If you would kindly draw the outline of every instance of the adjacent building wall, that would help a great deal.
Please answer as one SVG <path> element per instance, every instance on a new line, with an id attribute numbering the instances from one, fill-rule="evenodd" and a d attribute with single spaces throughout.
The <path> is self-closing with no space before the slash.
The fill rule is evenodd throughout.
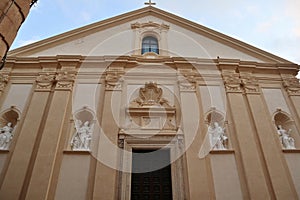
<path id="1" fill-rule="evenodd" d="M 10 47 L 15 38 L 20 27 L 26 18 L 29 12 L 31 0 L 1 0 L 0 5 L 0 60 L 4 56 Z"/>

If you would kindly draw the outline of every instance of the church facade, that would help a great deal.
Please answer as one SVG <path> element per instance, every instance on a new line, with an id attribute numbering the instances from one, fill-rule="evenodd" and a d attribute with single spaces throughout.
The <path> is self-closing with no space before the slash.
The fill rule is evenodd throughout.
<path id="1" fill-rule="evenodd" d="M 149 6 L 80 28 L 10 51 L 1 74 L 0 95 L 0 199 L 120 199 L 124 200 L 147 199 L 199 200 L 204 199 L 300 199 L 300 86 L 296 76 L 299 69 L 298 65 L 213 30 L 149 5 Z"/>

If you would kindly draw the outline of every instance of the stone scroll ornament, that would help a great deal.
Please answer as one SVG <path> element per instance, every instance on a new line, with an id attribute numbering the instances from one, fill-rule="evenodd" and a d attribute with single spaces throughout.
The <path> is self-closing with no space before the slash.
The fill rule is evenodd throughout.
<path id="1" fill-rule="evenodd" d="M 0 128 L 0 150 L 8 150 L 13 137 L 13 131 L 12 124 L 13 123 L 9 122 L 4 127 Z"/>
<path id="2" fill-rule="evenodd" d="M 169 108 L 173 107 L 169 104 L 168 99 L 162 98 L 163 90 L 157 86 L 157 83 L 151 82 L 147 83 L 146 83 L 144 88 L 140 88 L 139 93 L 139 97 L 132 101 L 130 107 L 138 107 L 149 106 L 158 105 Z"/>
<path id="3" fill-rule="evenodd" d="M 73 136 L 71 140 L 71 146 L 72 150 L 80 150 L 89 151 L 90 149 L 91 142 L 92 136 L 93 126 L 92 124 L 91 126 L 89 121 L 87 121 L 83 123 L 82 122 L 81 120 L 76 120 L 75 123 L 75 127 L 76 131 Z"/>

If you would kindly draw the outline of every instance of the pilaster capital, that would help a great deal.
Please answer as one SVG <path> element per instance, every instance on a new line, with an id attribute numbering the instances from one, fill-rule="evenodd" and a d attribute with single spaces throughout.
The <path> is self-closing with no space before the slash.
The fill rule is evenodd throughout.
<path id="1" fill-rule="evenodd" d="M 110 91 L 115 90 L 121 90 L 122 88 L 122 84 L 124 80 L 123 79 L 124 72 L 123 70 L 113 69 L 114 70 L 109 70 L 106 72 L 105 83 L 106 90 Z"/>
<path id="2" fill-rule="evenodd" d="M 72 90 L 74 81 L 75 81 L 76 76 L 76 72 L 74 71 L 61 71 L 60 73 L 59 71 L 56 77 L 57 84 L 56 85 L 55 90 Z"/>
<path id="3" fill-rule="evenodd" d="M 38 77 L 37 75 L 36 82 L 36 87 L 35 91 L 50 91 L 55 80 L 55 74 L 45 73 L 40 73 Z"/>
<path id="4" fill-rule="evenodd" d="M 241 77 L 241 82 L 243 87 L 246 94 L 260 94 L 260 90 L 258 81 L 255 76 L 254 76 L 250 73 L 246 73 L 248 74 L 243 74 Z"/>
<path id="5" fill-rule="evenodd" d="M 2 92 L 6 86 L 9 80 L 9 75 L 8 74 L 0 73 L 0 92 Z"/>
<path id="6" fill-rule="evenodd" d="M 232 72 L 223 72 L 222 74 L 224 82 L 226 92 L 231 93 L 242 93 L 243 91 L 242 86 L 242 82 L 238 73 Z"/>
<path id="7" fill-rule="evenodd" d="M 283 78 L 283 85 L 285 88 L 288 94 L 288 95 L 293 96 L 300 96 L 300 84 L 299 79 L 298 79 L 295 77 L 291 75 L 292 76 L 285 76 L 281 77 Z"/>
<path id="8" fill-rule="evenodd" d="M 178 76 L 178 81 L 179 87 L 181 92 L 195 92 L 196 90 L 196 82 L 195 73 L 192 71 L 188 72 L 182 72 L 182 75 Z"/>

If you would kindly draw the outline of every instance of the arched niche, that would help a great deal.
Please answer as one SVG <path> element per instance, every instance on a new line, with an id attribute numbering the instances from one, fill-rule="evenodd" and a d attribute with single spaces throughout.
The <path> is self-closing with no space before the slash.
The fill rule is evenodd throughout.
<path id="1" fill-rule="evenodd" d="M 205 116 L 205 122 L 207 126 L 207 136 L 209 139 L 211 150 L 228 150 L 229 148 L 229 142 L 228 133 L 226 133 L 227 127 L 226 127 L 224 114 L 212 107 Z"/>
<path id="2" fill-rule="evenodd" d="M 16 127 L 19 120 L 20 113 L 13 105 L 12 107 L 4 111 L 0 114 L 0 149 L 3 150 L 8 150 L 13 139 L 15 127 Z"/>
<path id="3" fill-rule="evenodd" d="M 289 114 L 285 112 L 280 109 L 276 109 L 278 110 L 273 114 L 273 122 L 277 130 L 277 134 L 280 140 L 281 144 L 284 149 L 290 149 L 299 148 L 300 144 L 300 138 L 298 132 L 298 130 L 293 119 L 292 118 Z M 286 131 L 286 132 L 291 138 L 290 140 L 294 142 L 294 144 L 288 148 L 284 145 L 281 137 L 280 130 L 280 129 Z"/>
<path id="4" fill-rule="evenodd" d="M 94 130 L 95 120 L 95 115 L 93 111 L 89 108 L 87 107 L 83 107 L 83 108 L 77 111 L 73 114 L 72 126 L 71 131 L 71 138 L 69 144 L 71 150 L 76 151 L 90 151 L 91 149 L 92 135 Z"/>
<path id="5" fill-rule="evenodd" d="M 93 111 L 87 107 L 83 107 L 83 108 L 75 112 L 73 116 L 74 120 L 81 120 L 83 122 L 88 121 L 92 123 L 94 120 L 95 116 Z"/>
<path id="6" fill-rule="evenodd" d="M 213 125 L 214 122 L 217 122 L 220 126 L 224 126 L 225 121 L 224 114 L 217 110 L 214 107 L 210 109 L 206 115 L 205 119 L 205 123 L 209 126 L 209 125 Z"/>
<path id="7" fill-rule="evenodd" d="M 9 123 L 9 122 L 12 123 L 12 127 L 15 127 L 16 126 L 18 122 L 20 117 L 20 113 L 18 109 L 13 106 L 12 107 L 4 111 L 0 114 L 0 127 L 3 127 Z"/>

